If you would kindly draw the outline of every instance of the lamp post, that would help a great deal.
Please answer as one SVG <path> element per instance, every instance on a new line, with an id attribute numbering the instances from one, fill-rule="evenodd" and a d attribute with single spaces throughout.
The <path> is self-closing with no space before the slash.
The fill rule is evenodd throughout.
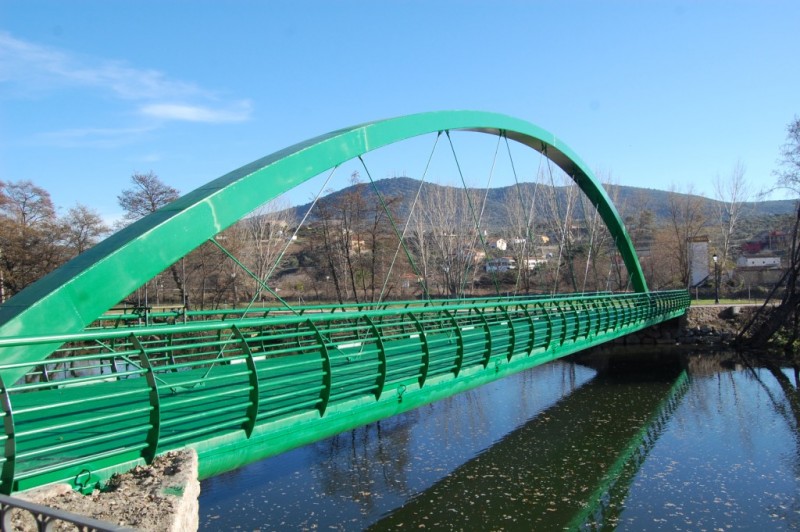
<path id="1" fill-rule="evenodd" d="M 719 304 L 719 285 L 720 279 L 718 257 L 716 253 L 712 256 L 714 263 L 714 268 L 715 290 L 715 304 Z"/>

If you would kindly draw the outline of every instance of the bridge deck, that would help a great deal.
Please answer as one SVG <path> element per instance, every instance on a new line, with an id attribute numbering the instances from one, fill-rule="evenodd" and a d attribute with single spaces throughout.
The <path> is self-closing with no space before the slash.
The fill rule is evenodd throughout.
<path id="1" fill-rule="evenodd" d="M 406 303 L 372 309 L 320 312 L 318 307 L 285 314 L 153 326 L 92 329 L 76 336 L 0 339 L 0 346 L 63 342 L 48 361 L 26 366 L 26 378 L 3 388 L 5 439 L 1 489 L 8 492 L 59 480 L 90 487 L 113 473 L 172 449 L 192 444 L 201 457 L 201 475 L 208 476 L 368 422 L 401 412 L 620 336 L 682 314 L 689 302 L 685 291 L 642 294 L 602 294 L 545 299 L 469 300 L 436 304 Z"/>

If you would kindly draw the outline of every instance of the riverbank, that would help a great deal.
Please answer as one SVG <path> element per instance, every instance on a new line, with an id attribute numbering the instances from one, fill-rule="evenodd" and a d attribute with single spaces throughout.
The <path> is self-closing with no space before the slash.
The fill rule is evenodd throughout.
<path id="1" fill-rule="evenodd" d="M 728 349 L 732 347 L 738 332 L 761 307 L 760 303 L 752 305 L 694 305 L 688 308 L 684 316 L 657 325 L 620 338 L 597 348 L 602 351 L 617 348 L 621 346 L 638 347 L 648 346 L 709 347 Z"/>
<path id="2" fill-rule="evenodd" d="M 15 496 L 35 503 L 89 517 L 117 525 L 145 531 L 160 531 L 181 532 L 198 530 L 198 499 L 200 491 L 197 454 L 192 448 L 159 455 L 150 466 L 138 466 L 126 473 L 112 477 L 104 491 L 96 490 L 88 495 L 82 495 L 67 484 L 55 484 L 16 494 Z M 14 520 L 14 530 L 33 531 L 38 530 L 30 514 L 19 514 Z M 74 526 L 59 522 L 53 530 L 75 530 Z"/>

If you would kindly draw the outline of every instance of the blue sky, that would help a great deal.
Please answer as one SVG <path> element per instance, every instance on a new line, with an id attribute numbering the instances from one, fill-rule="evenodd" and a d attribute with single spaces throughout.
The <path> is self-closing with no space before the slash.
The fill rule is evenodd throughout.
<path id="1" fill-rule="evenodd" d="M 50 191 L 55 203 L 65 210 L 80 201 L 112 219 L 120 213 L 115 199 L 135 172 L 154 172 L 184 193 L 251 161 L 299 141 L 352 124 L 422 111 L 457 109 L 493 111 L 528 120 L 558 135 L 593 169 L 621 184 L 712 194 L 715 175 L 727 176 L 740 160 L 754 188 L 770 185 L 787 123 L 800 113 L 800 1 L 783 1 L 493 1 L 363 1 L 293 2 L 241 1 L 72 1 L 0 0 L 0 180 L 31 180 Z M 410 163 L 403 159 L 372 172 L 375 178 L 405 173 Z"/>

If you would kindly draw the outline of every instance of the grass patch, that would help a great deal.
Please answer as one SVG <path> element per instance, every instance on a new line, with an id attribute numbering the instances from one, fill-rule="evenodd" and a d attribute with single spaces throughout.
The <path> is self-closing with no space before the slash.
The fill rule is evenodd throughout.
<path id="1" fill-rule="evenodd" d="M 719 301 L 719 305 L 733 305 L 756 304 L 763 304 L 765 299 L 731 299 L 721 298 Z M 706 299 L 701 298 L 701 299 L 691 299 L 691 305 L 714 305 L 715 303 L 713 298 Z"/>

